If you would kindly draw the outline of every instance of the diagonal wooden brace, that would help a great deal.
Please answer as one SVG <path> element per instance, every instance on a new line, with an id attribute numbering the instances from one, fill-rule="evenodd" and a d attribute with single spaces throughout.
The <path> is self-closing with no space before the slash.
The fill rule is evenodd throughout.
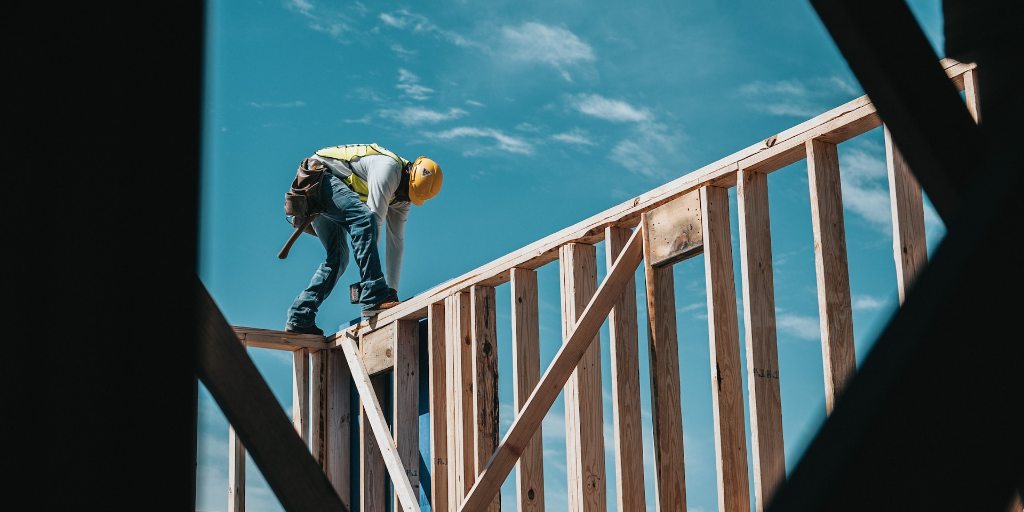
<path id="1" fill-rule="evenodd" d="M 497 450 L 488 462 L 479 478 L 467 495 L 461 511 L 479 511 L 489 505 L 552 405 L 618 299 L 625 285 L 634 274 L 642 258 L 642 228 L 637 228 L 629 239 L 611 270 L 575 324 L 572 331 L 534 390 Z"/>
<path id="2" fill-rule="evenodd" d="M 196 282 L 198 317 L 196 374 L 211 393 L 277 497 L 286 510 L 348 510 L 332 487 L 321 467 L 312 456 L 258 370 L 247 354 L 244 347 L 201 282 L 197 277 Z"/>
<path id="3" fill-rule="evenodd" d="M 348 336 L 344 335 L 339 337 L 340 344 L 343 350 L 350 369 L 353 380 L 363 405 L 363 409 L 377 443 L 403 510 L 407 512 L 419 512 L 418 498 L 414 492 L 402 461 L 399 455 L 396 444 L 390 432 L 380 405 L 372 386 L 369 375 L 359 356 L 359 351 L 353 339 Z"/>

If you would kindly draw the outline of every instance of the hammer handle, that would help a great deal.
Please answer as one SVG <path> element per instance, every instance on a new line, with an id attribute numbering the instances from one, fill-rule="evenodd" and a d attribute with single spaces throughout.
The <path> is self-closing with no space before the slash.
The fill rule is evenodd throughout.
<path id="1" fill-rule="evenodd" d="M 278 254 L 278 259 L 286 259 L 292 246 L 306 228 L 313 220 L 314 216 L 310 216 L 303 223 L 296 227 L 294 231 Z"/>

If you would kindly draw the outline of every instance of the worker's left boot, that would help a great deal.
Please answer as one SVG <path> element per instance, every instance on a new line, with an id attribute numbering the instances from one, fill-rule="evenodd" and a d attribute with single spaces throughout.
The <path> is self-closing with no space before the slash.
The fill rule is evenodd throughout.
<path id="1" fill-rule="evenodd" d="M 286 327 L 286 332 L 298 334 L 310 334 L 322 336 L 324 335 L 324 332 L 318 327 L 315 324 L 310 326 L 304 327 L 296 326 L 289 324 Z"/>

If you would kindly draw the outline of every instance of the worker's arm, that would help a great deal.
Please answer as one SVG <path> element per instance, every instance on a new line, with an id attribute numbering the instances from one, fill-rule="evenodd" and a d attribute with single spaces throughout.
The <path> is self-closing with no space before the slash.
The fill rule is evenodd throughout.
<path id="1" fill-rule="evenodd" d="M 390 287 L 398 290 L 404 246 L 404 231 L 410 208 L 410 202 L 400 202 L 389 206 L 387 217 L 386 253 L 387 265 L 386 277 Z"/>
<path id="2" fill-rule="evenodd" d="M 391 158 L 384 156 L 363 157 L 362 162 L 366 165 L 368 192 L 367 206 L 376 218 L 378 226 L 378 238 L 387 220 L 386 241 L 386 279 L 389 286 L 397 290 L 400 275 L 403 246 L 404 224 L 409 209 L 406 205 L 404 216 L 400 213 L 390 214 L 390 209 L 395 209 L 399 205 L 389 208 L 389 204 L 401 181 L 401 167 Z"/>

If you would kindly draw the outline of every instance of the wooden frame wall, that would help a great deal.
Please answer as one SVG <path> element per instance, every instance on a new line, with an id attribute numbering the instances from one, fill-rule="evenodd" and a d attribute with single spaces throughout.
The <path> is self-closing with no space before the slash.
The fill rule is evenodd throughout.
<path id="1" fill-rule="evenodd" d="M 737 186 L 745 354 L 747 359 L 755 505 L 761 512 L 785 474 L 766 174 L 806 157 L 811 202 L 827 411 L 831 409 L 856 367 L 837 144 L 880 125 L 868 97 L 861 97 L 432 289 L 375 318 L 325 338 L 236 326 L 235 333 L 245 346 L 293 351 L 293 426 L 322 467 L 345 506 L 349 506 L 350 385 L 359 391 L 361 502 L 362 510 L 384 510 L 385 474 L 394 481 L 394 509 L 419 510 L 418 381 L 418 320 L 427 316 L 430 375 L 432 505 L 434 510 L 500 510 L 499 486 L 512 467 L 518 462 L 517 501 L 521 510 L 544 510 L 541 420 L 559 391 L 565 386 L 570 510 L 605 510 L 607 505 L 598 327 L 607 315 L 610 327 L 616 504 L 622 510 L 646 507 L 640 427 L 635 286 L 632 273 L 643 260 L 647 301 L 655 454 L 655 500 L 661 510 L 685 509 L 686 503 L 672 264 L 685 257 L 705 255 L 719 510 L 747 510 L 750 503 L 736 300 L 727 189 Z M 900 302 L 927 260 L 921 189 L 886 129 L 885 136 L 894 236 L 893 246 Z M 497 358 L 494 286 L 511 280 L 516 419 L 502 442 L 498 442 Z M 539 372 L 536 268 L 559 258 L 562 278 L 564 345 L 542 377 Z M 944 59 L 943 66 L 958 88 L 965 90 L 969 112 L 979 120 L 975 66 Z M 231 431 L 230 510 L 244 510 L 244 448 Z M 609 276 L 597 287 L 595 241 L 605 240 Z M 392 408 L 392 425 L 387 426 L 380 405 L 387 397 Z M 385 371 L 395 376 L 388 398 Z"/>

